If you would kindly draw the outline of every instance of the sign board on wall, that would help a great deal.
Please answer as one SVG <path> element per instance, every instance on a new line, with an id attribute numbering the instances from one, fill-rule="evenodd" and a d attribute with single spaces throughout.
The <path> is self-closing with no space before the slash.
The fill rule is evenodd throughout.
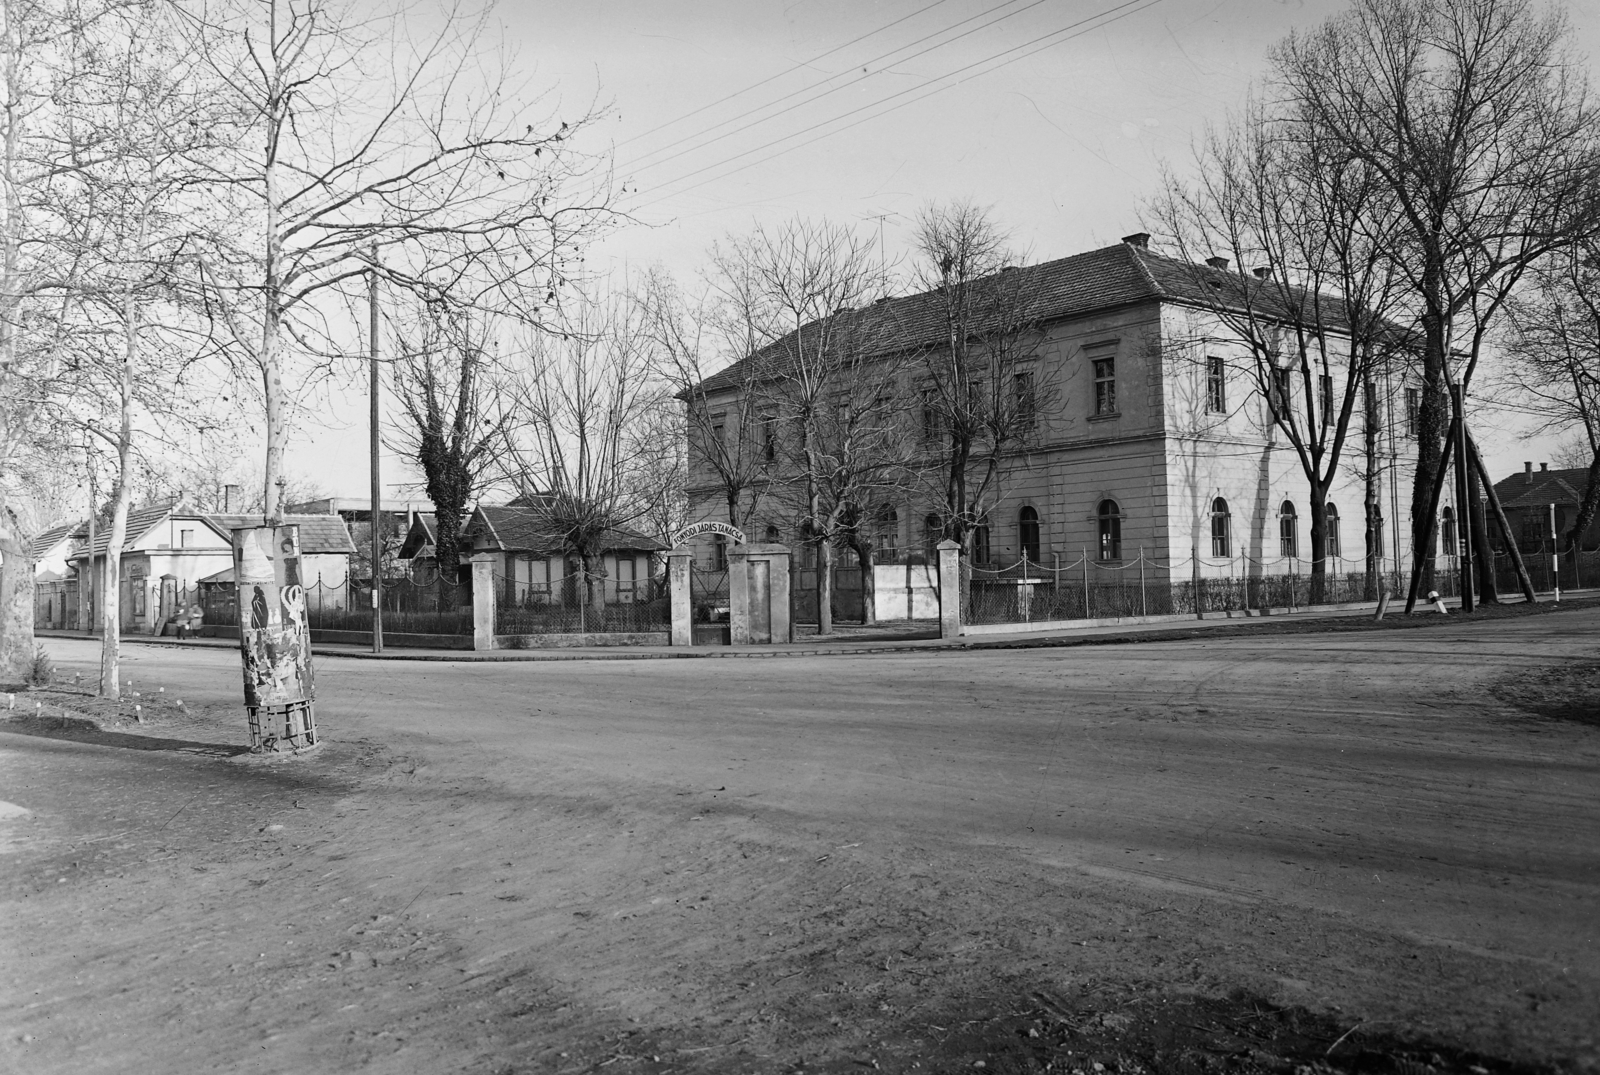
<path id="1" fill-rule="evenodd" d="M 673 546 L 685 545 L 691 538 L 710 533 L 719 534 L 729 537 L 735 545 L 746 545 L 747 541 L 743 532 L 729 524 L 713 520 L 709 520 L 688 525 L 673 536 Z"/>
<path id="2" fill-rule="evenodd" d="M 314 695 L 309 633 L 306 622 L 297 525 L 234 530 L 233 535 L 246 706 L 252 709 L 312 702 Z"/>

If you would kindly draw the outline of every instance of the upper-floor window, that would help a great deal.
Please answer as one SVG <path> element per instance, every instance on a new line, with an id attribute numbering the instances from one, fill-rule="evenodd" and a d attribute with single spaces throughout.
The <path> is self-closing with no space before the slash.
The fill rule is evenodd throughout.
<path id="1" fill-rule="evenodd" d="M 1019 431 L 1031 431 L 1036 425 L 1036 394 L 1034 373 L 1030 371 L 1017 372 L 1014 377 L 1014 386 L 1017 427 Z"/>
<path id="2" fill-rule="evenodd" d="M 1289 408 L 1292 394 L 1291 373 L 1289 369 L 1275 367 L 1269 370 L 1269 405 L 1274 419 L 1287 420 L 1290 412 Z"/>
<path id="3" fill-rule="evenodd" d="M 194 529 L 181 529 L 179 533 L 180 537 L 180 547 L 186 548 L 194 545 Z"/>
<path id="4" fill-rule="evenodd" d="M 1097 512 L 1098 548 L 1098 559 L 1102 561 L 1121 560 L 1121 513 L 1118 505 L 1113 499 L 1107 499 L 1100 502 Z"/>
<path id="5" fill-rule="evenodd" d="M 1298 557 L 1298 522 L 1295 507 L 1291 501 L 1285 500 L 1280 507 L 1279 525 L 1280 533 L 1280 556 L 1287 558 Z"/>
<path id="6" fill-rule="evenodd" d="M 1032 562 L 1039 562 L 1041 550 L 1039 517 L 1036 510 L 1029 505 L 1020 509 L 1018 520 L 1020 549 L 1024 558 Z"/>
<path id="7" fill-rule="evenodd" d="M 1418 433 L 1418 424 L 1421 405 L 1421 394 L 1420 389 L 1408 386 L 1405 390 L 1405 434 L 1409 437 L 1416 437 Z"/>
<path id="8" fill-rule="evenodd" d="M 1334 402 L 1333 379 L 1331 375 L 1320 375 L 1320 391 L 1321 422 L 1324 427 L 1331 427 L 1333 420 Z"/>
<path id="9" fill-rule="evenodd" d="M 1095 415 L 1109 415 L 1117 413 L 1117 400 L 1115 370 L 1115 358 L 1094 359 L 1093 366 L 1095 397 Z"/>
<path id="10" fill-rule="evenodd" d="M 1339 559 L 1342 555 L 1340 527 L 1340 516 L 1336 505 L 1328 502 L 1325 506 L 1326 529 L 1325 538 L 1325 550 L 1327 559 Z M 1381 543 L 1381 525 L 1376 532 Z M 1376 553 L 1382 556 L 1381 546 Z"/>
<path id="11" fill-rule="evenodd" d="M 1207 358 L 1206 410 L 1213 413 L 1226 413 L 1227 408 L 1226 397 L 1226 366 L 1223 358 L 1214 356 Z"/>
<path id="12" fill-rule="evenodd" d="M 921 434 L 925 443 L 932 444 L 940 439 L 943 425 L 939 405 L 939 397 L 936 389 L 928 388 L 923 390 L 920 395 L 921 407 Z"/>
<path id="13" fill-rule="evenodd" d="M 761 419 L 762 441 L 762 459 L 769 463 L 775 461 L 777 453 L 777 419 L 771 415 L 763 415 Z"/>
<path id="14" fill-rule="evenodd" d="M 1231 555 L 1231 517 L 1227 501 L 1219 496 L 1212 501 L 1211 509 L 1212 557 L 1226 557 Z"/>

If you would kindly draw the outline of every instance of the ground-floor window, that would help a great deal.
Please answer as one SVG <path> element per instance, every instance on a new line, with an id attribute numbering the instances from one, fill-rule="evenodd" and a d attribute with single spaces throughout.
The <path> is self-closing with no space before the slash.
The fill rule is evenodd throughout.
<path id="1" fill-rule="evenodd" d="M 621 603 L 632 603 L 635 599 L 636 575 L 636 560 L 631 556 L 618 556 L 616 563 L 617 593 L 617 601 Z"/>
<path id="2" fill-rule="evenodd" d="M 1211 507 L 1211 521 L 1212 557 L 1227 557 L 1231 555 L 1231 517 L 1227 501 L 1219 496 L 1213 500 Z"/>
<path id="3" fill-rule="evenodd" d="M 1340 529 L 1340 517 L 1336 504 L 1328 503 L 1325 507 L 1326 524 L 1325 545 L 1327 558 L 1334 559 L 1342 557 L 1342 547 Z"/>
<path id="4" fill-rule="evenodd" d="M 973 528 L 972 539 L 972 553 L 974 564 L 989 565 L 992 559 L 990 528 L 986 519 Z"/>
<path id="5" fill-rule="evenodd" d="M 1022 556 L 1028 561 L 1037 563 L 1040 559 L 1041 553 L 1040 526 L 1037 512 L 1032 506 L 1024 506 L 1019 513 L 1019 543 Z"/>
<path id="6" fill-rule="evenodd" d="M 1280 556 L 1287 558 L 1294 558 L 1298 556 L 1298 521 L 1295 507 L 1291 501 L 1285 500 L 1280 507 Z"/>
<path id="7" fill-rule="evenodd" d="M 1118 504 L 1113 499 L 1106 499 L 1100 503 L 1097 512 L 1098 544 L 1098 559 L 1102 561 L 1120 560 L 1122 558 L 1120 525 L 1121 515 Z"/>

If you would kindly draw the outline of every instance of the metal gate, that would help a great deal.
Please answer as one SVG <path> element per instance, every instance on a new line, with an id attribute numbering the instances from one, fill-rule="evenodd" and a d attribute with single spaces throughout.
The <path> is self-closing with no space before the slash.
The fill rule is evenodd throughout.
<path id="1" fill-rule="evenodd" d="M 690 565 L 690 594 L 693 640 L 694 645 L 729 645 L 729 628 L 730 606 L 728 571 L 726 567 L 719 569 L 703 568 L 698 565 Z"/>

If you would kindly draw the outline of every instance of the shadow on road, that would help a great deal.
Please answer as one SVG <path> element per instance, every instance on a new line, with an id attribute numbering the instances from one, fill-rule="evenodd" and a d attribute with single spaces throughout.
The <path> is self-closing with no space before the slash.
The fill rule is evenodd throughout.
<path id="1" fill-rule="evenodd" d="M 163 751 L 226 759 L 250 752 L 248 747 L 111 731 L 99 728 L 90 722 L 71 718 L 47 718 L 43 719 L 14 719 L 0 726 L 0 732 L 17 735 L 144 751 Z"/>

